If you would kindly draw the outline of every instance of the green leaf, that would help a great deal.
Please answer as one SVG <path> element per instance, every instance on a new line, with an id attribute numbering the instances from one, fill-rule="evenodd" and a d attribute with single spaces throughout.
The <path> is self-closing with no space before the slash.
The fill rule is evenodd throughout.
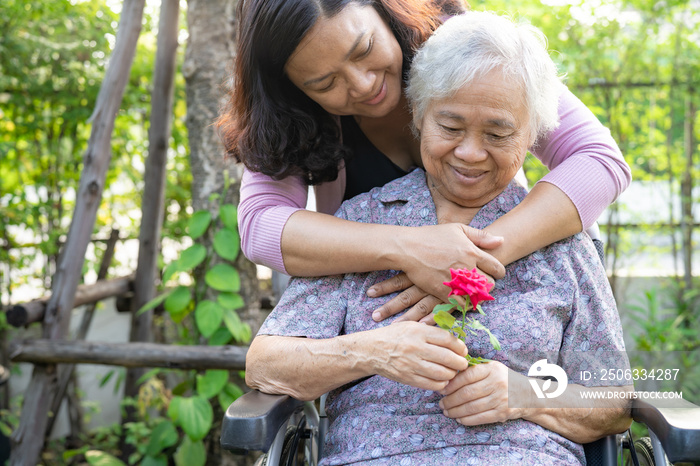
<path id="1" fill-rule="evenodd" d="M 138 466 L 167 466 L 168 462 L 167 457 L 161 454 L 156 456 L 152 456 L 148 455 L 143 458 Z"/>
<path id="2" fill-rule="evenodd" d="M 197 441 L 203 439 L 207 434 L 211 428 L 213 419 L 213 410 L 208 400 L 200 396 L 185 398 L 180 398 L 176 408 L 177 410 L 175 422 L 180 426 L 190 439 Z"/>
<path id="3" fill-rule="evenodd" d="M 208 340 L 208 345 L 213 346 L 220 346 L 225 345 L 231 341 L 232 336 L 228 329 L 224 327 L 219 327 L 214 333 Z"/>
<path id="4" fill-rule="evenodd" d="M 442 328 L 448 330 L 452 329 L 456 319 L 450 313 L 441 310 L 434 314 L 434 319 L 437 325 Z"/>
<path id="5" fill-rule="evenodd" d="M 434 313 L 436 313 L 442 311 L 448 312 L 449 311 L 455 307 L 453 304 L 439 304 L 434 307 L 433 312 Z"/>
<path id="6" fill-rule="evenodd" d="M 220 207 L 219 215 L 222 222 L 227 228 L 233 231 L 238 231 L 237 214 L 237 209 L 235 205 L 229 204 L 225 204 Z"/>
<path id="7" fill-rule="evenodd" d="M 214 249 L 219 256 L 230 261 L 234 261 L 238 256 L 240 249 L 240 238 L 238 233 L 227 228 L 224 228 L 216 232 L 213 244 Z"/>
<path id="8" fill-rule="evenodd" d="M 223 411 L 226 412 L 230 404 L 234 402 L 238 398 L 243 395 L 243 391 L 240 387 L 236 385 L 231 383 L 227 383 L 223 390 L 219 392 L 218 396 L 218 400 Z"/>
<path id="9" fill-rule="evenodd" d="M 167 413 L 168 417 L 176 424 L 178 424 L 180 413 L 180 407 L 181 403 L 184 398 L 177 395 L 172 397 L 168 406 Z"/>
<path id="10" fill-rule="evenodd" d="M 227 328 L 236 341 L 240 343 L 247 343 L 251 337 L 251 331 L 248 325 L 241 322 L 240 318 L 236 312 L 225 308 L 223 318 L 224 322 Z"/>
<path id="11" fill-rule="evenodd" d="M 197 391 L 199 395 L 207 399 L 208 399 L 218 394 L 228 382 L 229 374 L 227 370 L 207 370 L 204 375 L 197 375 Z"/>
<path id="12" fill-rule="evenodd" d="M 191 246 L 182 252 L 178 261 L 178 271 L 190 271 L 202 263 L 206 257 L 206 247 L 198 243 Z"/>
<path id="13" fill-rule="evenodd" d="M 195 320 L 198 328 L 202 335 L 208 338 L 221 326 L 223 315 L 223 308 L 216 302 L 209 300 L 204 300 L 199 302 L 195 310 Z"/>
<path id="14" fill-rule="evenodd" d="M 448 300 L 448 302 L 452 304 L 456 307 L 460 307 L 461 306 L 460 304 L 455 298 L 451 297 Z"/>
<path id="15" fill-rule="evenodd" d="M 127 466 L 122 461 L 115 457 L 107 453 L 95 450 L 90 450 L 85 453 L 85 457 L 89 465 L 94 466 Z"/>
<path id="16" fill-rule="evenodd" d="M 170 290 L 152 299 L 146 303 L 137 311 L 136 316 L 140 315 L 145 312 L 156 307 L 162 302 L 168 298 L 173 291 L 174 290 Z"/>
<path id="17" fill-rule="evenodd" d="M 174 458 L 176 466 L 204 466 L 206 462 L 206 450 L 201 440 L 197 441 L 192 441 L 190 438 L 186 437 L 175 453 Z"/>
<path id="18" fill-rule="evenodd" d="M 206 284 L 217 291 L 231 291 L 238 292 L 240 289 L 240 278 L 237 270 L 229 264 L 217 264 L 206 272 L 205 279 Z"/>
<path id="19" fill-rule="evenodd" d="M 164 305 L 167 312 L 172 315 L 182 312 L 191 302 L 191 293 L 189 287 L 183 286 L 177 286 L 167 298 Z"/>
<path id="20" fill-rule="evenodd" d="M 211 213 L 206 210 L 201 210 L 194 213 L 190 219 L 188 231 L 191 238 L 196 239 L 200 237 L 205 233 L 211 222 Z"/>
<path id="21" fill-rule="evenodd" d="M 179 262 L 180 261 L 176 260 L 166 266 L 163 272 L 163 276 L 162 279 L 163 283 L 167 283 L 174 275 L 180 271 L 179 268 Z"/>
<path id="22" fill-rule="evenodd" d="M 114 374 L 115 372 L 114 370 L 110 370 L 100 381 L 98 385 L 101 388 L 105 386 Z"/>
<path id="23" fill-rule="evenodd" d="M 143 384 L 145 381 L 153 377 L 155 377 L 163 370 L 160 368 L 155 368 L 150 370 L 145 373 L 137 380 L 136 384 L 139 385 Z"/>
<path id="24" fill-rule="evenodd" d="M 166 448 L 175 445 L 178 440 L 178 434 L 174 425 L 169 420 L 163 420 L 153 428 L 150 438 L 146 451 L 146 455 L 153 457 L 157 456 Z"/>
<path id="25" fill-rule="evenodd" d="M 217 297 L 217 302 L 223 307 L 227 309 L 236 310 L 244 307 L 245 303 L 241 295 L 237 293 L 221 292 Z"/>

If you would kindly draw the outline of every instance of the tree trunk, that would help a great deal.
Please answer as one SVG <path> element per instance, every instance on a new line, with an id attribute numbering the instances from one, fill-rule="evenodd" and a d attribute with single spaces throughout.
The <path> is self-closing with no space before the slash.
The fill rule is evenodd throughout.
<path id="1" fill-rule="evenodd" d="M 213 124 L 227 95 L 230 72 L 234 56 L 234 19 L 236 0 L 207 1 L 203 0 L 189 0 L 187 14 L 189 35 L 183 68 L 183 72 L 186 82 L 187 108 L 187 124 L 190 147 L 191 167 L 193 175 L 192 188 L 194 210 L 208 209 L 213 211 L 216 206 L 209 201 L 212 194 L 222 195 L 219 203 L 238 204 L 240 180 L 243 169 L 231 160 L 226 160 L 223 147 Z M 261 324 L 260 295 L 255 266 L 240 253 L 235 265 L 241 277 L 241 294 L 247 306 L 239 312 L 242 321 L 249 324 L 254 335 Z M 213 433 L 209 437 L 208 458 L 212 460 L 223 457 L 218 440 L 219 434 Z M 223 192 L 225 184 L 224 171 L 227 171 L 231 185 L 227 192 Z M 203 276 L 198 276 L 198 283 L 204 283 Z M 245 465 L 245 459 L 241 458 L 237 463 Z M 208 243 L 210 238 L 203 237 L 201 241 Z"/>
<path id="2" fill-rule="evenodd" d="M 44 338 L 60 340 L 67 334 L 77 286 L 80 278 L 86 250 L 91 237 L 111 156 L 111 135 L 129 75 L 141 27 L 145 0 L 124 0 L 115 48 L 98 95 L 95 110 L 92 116 L 92 128 L 76 198 L 76 204 L 66 243 L 60 255 L 58 268 L 52 284 L 52 294 L 47 306 L 44 321 Z M 13 445 L 10 461 L 11 466 L 37 465 L 43 447 L 49 406 L 55 390 L 56 378 L 56 365 L 36 365 L 34 369 L 29 387 L 26 392 L 19 426 L 12 435 Z"/>

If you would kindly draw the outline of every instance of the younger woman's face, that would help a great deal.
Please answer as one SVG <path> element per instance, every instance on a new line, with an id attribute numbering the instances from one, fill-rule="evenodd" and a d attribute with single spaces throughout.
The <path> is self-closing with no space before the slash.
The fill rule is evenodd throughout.
<path id="1" fill-rule="evenodd" d="M 321 17 L 303 39 L 287 61 L 285 71 L 292 83 L 328 112 L 335 115 L 354 115 L 368 117 L 381 117 L 386 115 L 398 105 L 402 90 L 402 51 L 391 30 L 373 7 L 352 2 L 333 18 Z"/>

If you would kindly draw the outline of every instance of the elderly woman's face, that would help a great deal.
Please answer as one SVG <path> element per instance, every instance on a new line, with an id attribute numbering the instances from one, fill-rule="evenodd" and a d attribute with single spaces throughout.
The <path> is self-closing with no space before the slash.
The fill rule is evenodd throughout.
<path id="1" fill-rule="evenodd" d="M 463 88 L 455 95 L 449 98 L 432 102 L 428 107 L 421 121 L 415 121 L 421 135 L 421 155 L 433 196 L 438 195 L 463 207 L 481 207 L 500 194 L 511 181 L 522 164 L 529 145 L 530 131 L 528 112 L 520 85 L 504 78 L 499 70 L 494 70 L 469 86 Z"/>

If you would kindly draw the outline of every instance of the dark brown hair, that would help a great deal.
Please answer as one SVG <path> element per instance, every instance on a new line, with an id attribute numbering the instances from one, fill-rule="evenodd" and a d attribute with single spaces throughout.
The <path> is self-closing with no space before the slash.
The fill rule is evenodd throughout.
<path id="1" fill-rule="evenodd" d="M 216 123 L 227 153 L 249 169 L 279 179 L 292 175 L 302 176 L 309 185 L 336 179 L 341 161 L 349 154 L 340 142 L 340 129 L 335 116 L 329 114 L 289 81 L 284 71 L 285 64 L 302 39 L 320 17 L 333 17 L 351 2 L 372 6 L 389 25 L 403 52 L 403 74 L 407 76 L 409 65 L 417 49 L 447 17 L 465 11 L 467 7 L 463 0 L 240 0 L 237 12 L 237 51 L 233 76 L 233 87 L 227 103 Z"/>

